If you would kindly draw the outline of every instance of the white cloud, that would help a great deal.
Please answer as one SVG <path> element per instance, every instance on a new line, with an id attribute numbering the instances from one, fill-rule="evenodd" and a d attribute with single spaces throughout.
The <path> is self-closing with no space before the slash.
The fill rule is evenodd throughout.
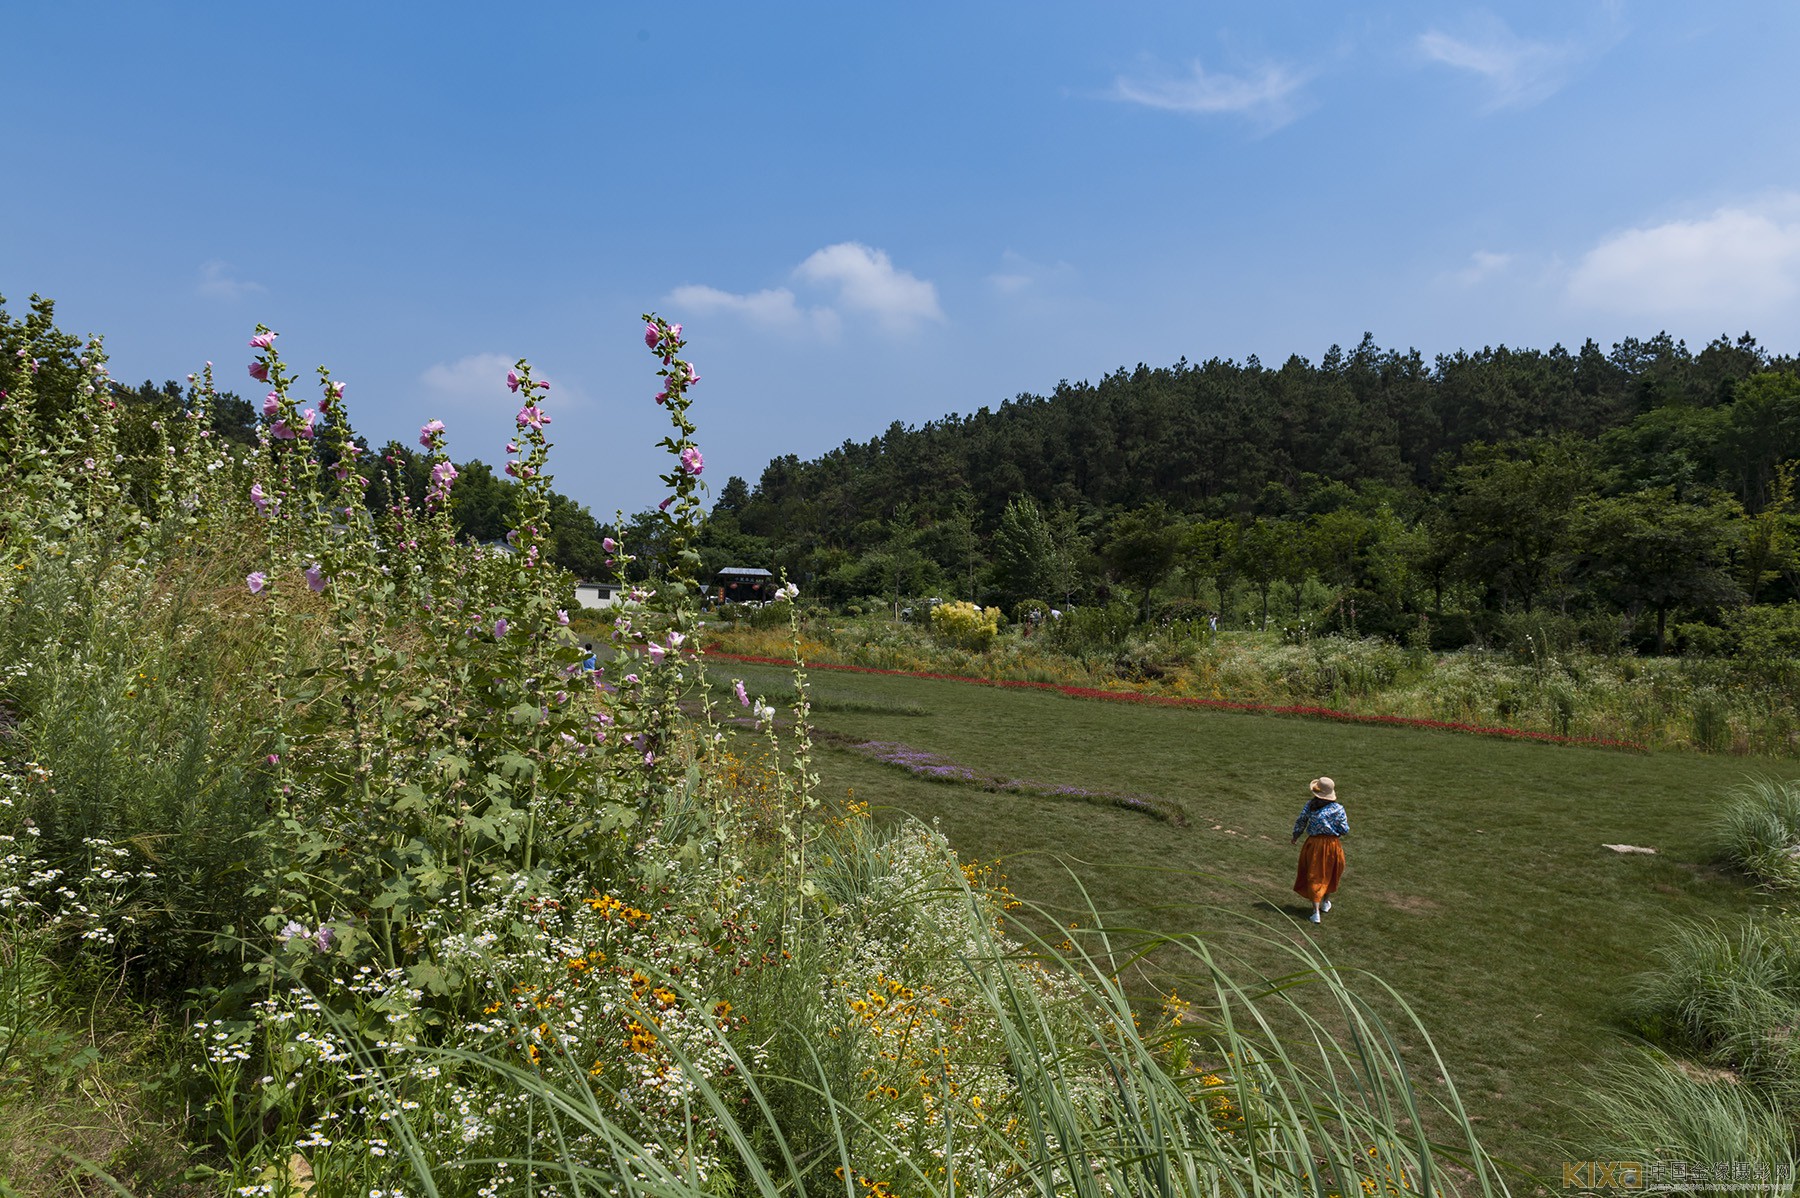
<path id="1" fill-rule="evenodd" d="M 1467 36 L 1457 36 L 1437 29 L 1424 33 L 1416 40 L 1417 49 L 1427 60 L 1479 76 L 1490 90 L 1489 110 L 1529 106 L 1547 98 L 1562 86 L 1584 53 L 1575 42 L 1552 43 L 1519 38 L 1503 21 L 1489 15 Z"/>
<path id="2" fill-rule="evenodd" d="M 1567 280 L 1567 297 L 1579 306 L 1644 316 L 1707 316 L 1735 325 L 1766 317 L 1800 295 L 1800 195 L 1787 195 L 1763 204 L 1722 208 L 1705 217 L 1625 230 L 1606 237 L 1581 257 Z"/>
<path id="3" fill-rule="evenodd" d="M 463 357 L 453 362 L 434 364 L 420 374 L 420 381 L 426 389 L 439 398 L 461 401 L 478 400 L 494 400 L 505 393 L 505 375 L 515 364 L 513 360 L 496 353 L 482 353 Z"/>
<path id="4" fill-rule="evenodd" d="M 202 263 L 199 269 L 196 290 L 202 296 L 230 301 L 235 301 L 252 294 L 262 293 L 267 290 L 262 284 L 232 277 L 231 263 L 215 259 Z"/>
<path id="5" fill-rule="evenodd" d="M 924 321 L 944 321 L 934 284 L 895 267 L 885 251 L 854 242 L 843 242 L 816 251 L 795 269 L 794 276 L 807 282 L 836 289 L 838 303 L 849 309 L 871 314 L 890 330 L 904 330 Z"/>
<path id="6" fill-rule="evenodd" d="M 837 335 L 842 323 L 842 310 L 870 315 L 888 332 L 906 332 L 924 322 L 944 320 L 935 285 L 893 265 L 887 252 L 855 242 L 843 242 L 815 251 L 789 273 L 799 283 L 829 293 L 829 302 L 807 306 L 787 286 L 735 294 L 709 285 L 687 284 L 674 288 L 664 302 L 689 313 L 729 313 L 760 327 L 830 337 Z"/>
<path id="7" fill-rule="evenodd" d="M 670 292 L 665 302 L 683 311 L 697 314 L 730 313 L 762 327 L 787 330 L 797 330 L 809 326 L 820 334 L 830 335 L 836 331 L 838 320 L 836 313 L 827 308 L 819 307 L 803 310 L 797 302 L 795 294 L 787 288 L 775 288 L 739 295 L 704 285 L 682 285 Z"/>
<path id="8" fill-rule="evenodd" d="M 1471 254 L 1469 265 L 1450 276 L 1458 283 L 1467 287 L 1471 287 L 1508 270 L 1515 260 L 1513 254 L 1479 250 Z"/>
<path id="9" fill-rule="evenodd" d="M 987 276 L 986 282 L 1001 295 L 1016 296 L 1038 290 L 1074 275 L 1076 270 L 1068 263 L 1060 260 L 1047 267 L 1010 250 L 1003 253 L 999 270 Z"/>
<path id="10" fill-rule="evenodd" d="M 1196 59 L 1186 77 L 1116 78 L 1112 93 L 1113 98 L 1161 110 L 1200 115 L 1231 114 L 1249 116 L 1272 128 L 1288 123 L 1296 114 L 1294 100 L 1307 79 L 1303 74 L 1278 64 L 1267 64 L 1244 76 L 1209 71 Z"/>

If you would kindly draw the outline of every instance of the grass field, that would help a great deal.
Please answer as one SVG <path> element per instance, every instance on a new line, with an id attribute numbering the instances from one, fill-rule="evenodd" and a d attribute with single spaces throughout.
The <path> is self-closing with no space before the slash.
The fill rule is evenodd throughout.
<path id="1" fill-rule="evenodd" d="M 1089 901 L 1108 926 L 1200 933 L 1236 945 L 1247 969 L 1278 968 L 1262 936 L 1315 936 L 1339 969 L 1379 976 L 1415 1009 L 1432 1035 L 1491 1152 L 1555 1180 L 1563 1159 L 1583 1159 L 1582 1093 L 1592 1067 L 1628 1054 L 1618 1018 L 1622 996 L 1672 922 L 1737 914 L 1763 901 L 1742 882 L 1715 869 L 1709 827 L 1723 791 L 1751 774 L 1800 777 L 1796 762 L 1546 746 L 1450 733 L 1104 702 L 906 677 L 814 671 L 815 723 L 829 735 L 817 758 L 827 796 L 851 791 L 878 811 L 937 820 L 965 858 L 1000 859 L 1014 891 L 1089 926 Z M 1311 908 L 1290 891 L 1296 853 L 1287 838 L 1311 777 L 1331 774 L 1350 814 L 1349 869 L 1334 909 L 1319 928 L 1300 921 Z M 927 779 L 848 748 L 844 739 L 898 742 L 981 774 L 1028 779 L 1037 791 L 1061 786 L 1154 796 L 1185 809 L 1185 827 L 1116 807 Z M 714 676 L 739 676 L 771 698 L 792 688 L 783 670 L 715 660 Z M 1656 855 L 1615 853 L 1605 844 L 1655 847 Z"/>

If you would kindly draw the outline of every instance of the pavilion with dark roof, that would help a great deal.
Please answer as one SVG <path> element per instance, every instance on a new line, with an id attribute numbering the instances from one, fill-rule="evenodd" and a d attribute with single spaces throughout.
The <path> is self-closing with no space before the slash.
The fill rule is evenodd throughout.
<path id="1" fill-rule="evenodd" d="M 727 567 L 718 571 L 714 577 L 712 587 L 715 599 L 721 602 L 766 602 L 773 594 L 773 574 L 767 569 L 740 567 Z"/>

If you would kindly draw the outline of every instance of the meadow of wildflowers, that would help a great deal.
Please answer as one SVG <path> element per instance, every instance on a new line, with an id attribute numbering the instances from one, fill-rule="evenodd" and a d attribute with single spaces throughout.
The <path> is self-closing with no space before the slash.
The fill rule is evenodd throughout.
<path id="1" fill-rule="evenodd" d="M 678 326 L 650 316 L 643 331 L 670 420 L 666 559 L 625 598 L 596 669 L 567 628 L 569 580 L 548 563 L 549 456 L 555 389 L 522 359 L 495 384 L 495 401 L 518 406 L 506 466 L 521 501 L 504 551 L 457 543 L 447 513 L 456 482 L 443 421 L 420 426 L 429 482 L 418 502 L 353 432 L 343 383 L 321 367 L 310 401 L 274 330 L 256 327 L 242 369 L 265 391 L 256 445 L 234 448 L 211 434 L 214 369 L 197 374 L 181 416 L 147 423 L 111 398 L 100 342 L 72 343 L 42 322 L 0 323 L 0 604 L 5 611 L 0 740 L 0 1125 L 0 1191 L 72 1193 L 106 1175 L 143 1192 L 292 1196 L 697 1194 L 1297 1194 L 1505 1192 L 1460 1115 L 1448 1150 L 1423 1138 L 1424 1110 L 1393 1038 L 1321 961 L 1304 955 L 1288 987 L 1238 986 L 1197 940 L 1124 945 L 1096 932 L 1044 937 L 1042 920 L 925 826 L 878 830 L 863 807 L 824 805 L 813 773 L 802 638 L 789 626 L 795 686 L 786 715 L 738 685 L 717 702 L 699 648 L 693 534 L 705 461 L 689 414 L 699 379 Z M 92 1063 L 57 1055 L 81 1021 L 145 1021 L 172 1066 L 157 1090 L 62 1085 Z M 66 1139 L 61 1116 L 83 1103 L 125 1105 L 166 1141 L 155 1168 L 123 1142 Z M 1194 985 L 1182 1000 L 1132 980 L 1150 948 Z M 101 978 L 113 1003 L 82 1006 Z M 622 570 L 633 547 L 607 544 Z"/>

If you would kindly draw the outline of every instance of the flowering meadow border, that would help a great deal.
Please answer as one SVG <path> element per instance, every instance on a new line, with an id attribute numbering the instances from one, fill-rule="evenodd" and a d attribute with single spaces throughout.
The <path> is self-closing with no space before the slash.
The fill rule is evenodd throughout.
<path id="1" fill-rule="evenodd" d="M 815 661 L 807 663 L 809 669 L 910 677 L 927 680 L 948 681 L 1006 688 L 1044 690 L 1075 698 L 1230 711 L 1254 714 L 1303 717 L 1339 722 L 1437 730 L 1551 744 L 1650 752 L 1641 742 L 1594 737 L 1567 736 L 1531 730 L 1385 714 L 1353 713 L 1320 706 L 1271 704 L 1187 696 L 1170 696 L 1014 679 L 995 679 L 921 671 L 892 669 Z M 790 660 L 729 653 L 715 644 L 706 648 L 708 656 L 749 664 L 792 666 Z"/>

